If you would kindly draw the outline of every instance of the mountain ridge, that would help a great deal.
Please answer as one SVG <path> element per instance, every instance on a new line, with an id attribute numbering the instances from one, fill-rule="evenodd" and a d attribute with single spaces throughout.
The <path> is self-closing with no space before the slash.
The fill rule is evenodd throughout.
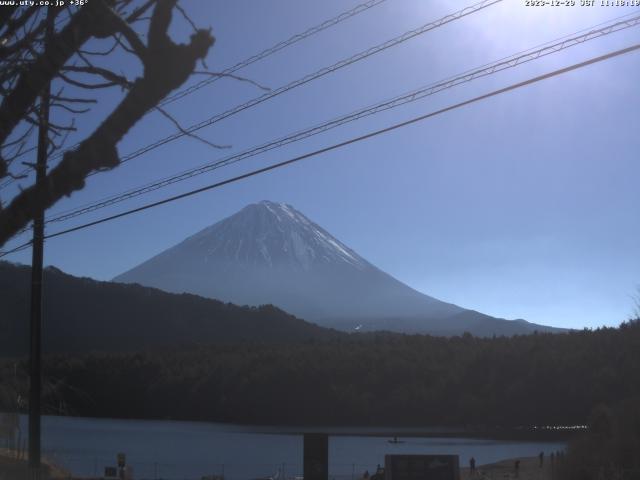
<path id="1" fill-rule="evenodd" d="M 114 278 L 116 282 L 137 283 L 176 293 L 189 292 L 238 304 L 258 305 L 268 303 L 276 305 L 286 311 L 317 324 L 347 331 L 358 329 L 368 331 L 381 329 L 405 333 L 461 334 L 470 329 L 470 333 L 483 336 L 541 331 L 561 331 L 551 327 L 496 318 L 442 301 L 415 290 L 377 267 L 290 205 L 265 200 L 245 207 L 238 212 L 203 229 L 157 255 Z"/>
<path id="2" fill-rule="evenodd" d="M 95 351 L 128 352 L 167 347 L 179 347 L 200 345 L 251 343 L 277 344 L 327 340 L 344 335 L 299 319 L 273 306 L 250 307 L 239 306 L 189 294 L 174 294 L 148 287 L 107 282 L 69 275 L 54 267 L 44 268 L 43 312 L 43 352 L 48 353 L 66 353 Z M 3 314 L 0 318 L 0 356 L 20 356 L 28 353 L 30 267 L 0 261 L 0 303 L 3 307 Z"/>

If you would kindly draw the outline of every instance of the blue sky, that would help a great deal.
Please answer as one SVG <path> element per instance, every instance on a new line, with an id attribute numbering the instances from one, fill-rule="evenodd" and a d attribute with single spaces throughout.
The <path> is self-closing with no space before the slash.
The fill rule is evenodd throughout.
<path id="1" fill-rule="evenodd" d="M 538 323 L 575 328 L 616 325 L 630 317 L 640 279 L 640 189 L 636 188 L 640 174 L 640 53 L 634 53 L 557 77 L 298 164 L 165 206 L 49 241 L 44 260 L 70 273 L 107 280 L 250 203 L 266 199 L 290 203 L 377 266 L 416 289 L 443 300 L 503 318 L 523 318 Z M 77 206 L 224 156 L 617 17 L 640 10 L 623 7 L 525 7 L 523 0 L 506 1 L 413 39 L 200 131 L 209 141 L 232 146 L 220 152 L 192 139 L 181 139 L 107 173 L 92 177 L 84 190 L 57 204 L 49 214 Z M 638 26 L 352 124 L 295 144 L 67 223 L 48 227 L 51 232 L 197 187 L 410 118 L 506 85 L 639 42 Z M 463 1 L 390 0 L 237 73 L 274 88 L 471 4 Z M 211 26 L 217 40 L 206 61 L 210 69 L 218 71 L 356 5 L 359 1 L 186 1 L 182 2 L 199 26 Z M 263 93 L 250 84 L 224 79 L 166 108 L 187 126 Z M 118 148 L 122 155 L 174 131 L 173 125 L 154 112 L 141 121 Z M 89 132 L 122 94 L 116 90 L 100 94 L 101 105 L 81 122 L 77 138 Z M 118 57 L 118 69 L 133 75 L 138 67 L 127 58 Z M 176 17 L 173 35 L 184 40 L 189 28 Z M 30 262 L 29 251 L 10 256 L 11 261 Z"/>

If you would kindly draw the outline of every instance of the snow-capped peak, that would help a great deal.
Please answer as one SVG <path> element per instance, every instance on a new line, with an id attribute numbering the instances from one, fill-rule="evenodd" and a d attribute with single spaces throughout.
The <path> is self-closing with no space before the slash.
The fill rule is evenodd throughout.
<path id="1" fill-rule="evenodd" d="M 204 250 L 204 261 L 228 259 L 245 264 L 273 267 L 284 266 L 301 268 L 307 271 L 317 264 L 329 264 L 337 262 L 361 269 L 369 267 L 368 263 L 347 246 L 343 244 L 292 206 L 284 203 L 265 200 L 255 204 L 249 205 L 236 214 L 198 233 L 187 241 L 195 243 Z"/>
<path id="2" fill-rule="evenodd" d="M 383 328 L 387 328 L 389 319 L 402 317 L 421 318 L 425 315 L 434 318 L 444 318 L 464 311 L 459 307 L 444 303 L 415 291 L 369 263 L 318 225 L 290 205 L 269 201 L 261 201 L 247 206 L 235 214 L 203 230 L 118 277 L 117 281 L 136 282 L 176 292 L 189 292 L 239 304 L 258 305 L 271 303 L 305 319 L 339 319 L 348 323 L 348 331 L 371 328 L 362 320 L 380 319 Z"/>

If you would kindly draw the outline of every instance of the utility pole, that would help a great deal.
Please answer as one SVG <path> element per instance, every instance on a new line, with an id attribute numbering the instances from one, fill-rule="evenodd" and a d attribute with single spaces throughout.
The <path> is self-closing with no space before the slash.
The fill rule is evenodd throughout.
<path id="1" fill-rule="evenodd" d="M 41 343 L 43 258 L 44 242 L 44 208 L 35 215 L 33 223 L 33 236 L 31 286 L 30 328 L 30 358 L 29 419 L 29 476 L 31 480 L 40 480 L 41 476 L 41 400 L 42 378 Z M 39 123 L 36 171 L 36 185 L 41 185 L 46 177 L 48 149 L 48 142 L 50 95 L 50 81 L 45 86 L 41 94 L 39 113 Z M 54 25 L 54 7 L 48 7 L 44 49 L 45 56 L 50 54 L 49 47 Z"/>
<path id="2" fill-rule="evenodd" d="M 303 476 L 305 480 L 328 480 L 328 434 L 324 433 L 305 433 L 303 436 Z"/>

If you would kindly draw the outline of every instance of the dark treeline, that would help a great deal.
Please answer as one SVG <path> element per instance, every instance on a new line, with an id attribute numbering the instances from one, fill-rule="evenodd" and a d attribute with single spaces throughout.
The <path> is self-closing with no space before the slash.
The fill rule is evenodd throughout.
<path id="1" fill-rule="evenodd" d="M 43 303 L 45 318 L 43 325 L 43 348 L 46 353 L 86 353 L 92 351 L 119 352 L 132 352 L 166 346 L 224 343 L 233 344 L 245 342 L 277 343 L 303 341 L 307 339 L 330 339 L 339 333 L 301 320 L 273 306 L 244 307 L 188 294 L 173 294 L 134 284 L 122 284 L 75 277 L 50 267 L 45 269 Z M 0 261 L 0 357 L 25 355 L 29 348 L 29 312 L 30 268 Z"/>
<path id="2" fill-rule="evenodd" d="M 600 405 L 594 408 L 589 421 L 589 431 L 569 442 L 566 458 L 559 466 L 559 477 L 563 480 L 628 480 L 640 478 L 640 398 L 636 397 L 623 400 L 610 406 Z"/>
<path id="3" fill-rule="evenodd" d="M 133 418 L 164 418 L 266 424 L 396 425 L 502 427 L 586 423 L 594 407 L 640 396 L 640 322 L 634 320 L 614 329 L 482 339 L 469 336 L 447 338 L 380 333 L 276 345 L 222 345 L 141 353 L 99 354 L 48 357 L 45 364 L 48 384 L 47 404 L 73 415 Z M 5 359 L 0 366 L 0 384 L 8 385 L 27 376 L 15 374 L 16 363 Z"/>

